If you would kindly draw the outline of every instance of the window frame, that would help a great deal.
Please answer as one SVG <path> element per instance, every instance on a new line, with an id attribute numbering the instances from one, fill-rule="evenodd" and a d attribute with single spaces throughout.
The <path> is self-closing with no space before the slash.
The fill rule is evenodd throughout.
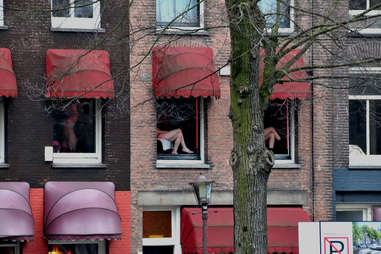
<path id="1" fill-rule="evenodd" d="M 286 28 L 279 28 L 278 33 L 281 35 L 285 35 L 293 33 L 295 28 L 295 23 L 294 25 L 295 19 L 295 12 L 294 7 L 295 5 L 294 0 L 290 0 L 290 18 L 289 16 L 290 23 L 290 27 Z M 269 35 L 272 31 L 272 28 L 266 28 L 267 33 L 269 33 Z M 276 2 L 278 0 L 267 0 L 270 1 L 274 1 Z"/>
<path id="2" fill-rule="evenodd" d="M 51 25 L 52 29 L 74 29 L 81 30 L 79 29 L 92 30 L 96 30 L 101 29 L 101 11 L 100 0 L 93 0 L 93 18 L 80 18 L 74 17 L 74 10 L 75 10 L 74 6 L 75 0 L 70 0 L 70 17 L 53 17 L 53 0 L 51 0 Z"/>
<path id="3" fill-rule="evenodd" d="M 0 0 L 0 27 L 5 25 L 4 20 L 4 1 L 2 0 Z"/>
<path id="4" fill-rule="evenodd" d="M 381 166 L 381 154 L 379 155 L 371 155 L 369 154 L 370 146 L 370 111 L 369 102 L 372 100 L 380 100 L 381 102 L 381 95 L 349 95 L 348 98 L 348 102 L 351 100 L 361 100 L 366 101 L 366 147 L 367 147 L 366 151 L 363 151 L 367 154 L 365 155 L 361 155 L 357 156 L 349 154 L 349 165 L 350 167 L 373 166 Z"/>
<path id="5" fill-rule="evenodd" d="M 210 166 L 205 164 L 205 117 L 204 98 L 200 97 L 199 100 L 199 116 L 200 126 L 199 130 L 200 150 L 200 160 L 178 160 L 176 159 L 172 160 L 168 160 L 158 159 L 157 156 L 157 152 L 156 155 L 156 167 L 159 168 L 189 168 L 187 167 L 196 168 L 210 168 L 208 167 Z"/>
<path id="6" fill-rule="evenodd" d="M 357 32 L 361 34 L 370 34 L 368 35 L 376 34 L 380 34 L 381 32 L 381 27 L 379 28 L 369 28 L 359 29 Z M 365 0 L 366 2 L 366 9 L 362 10 L 355 10 L 349 9 L 349 15 L 352 16 L 358 15 L 369 9 L 370 9 L 370 0 Z M 379 15 L 381 14 L 381 10 L 373 10 L 363 15 L 366 16 L 370 16 Z"/>
<path id="7" fill-rule="evenodd" d="M 5 162 L 5 118 L 4 105 L 4 101 L 2 100 L 0 100 L 0 164 L 4 164 Z"/>
<path id="8" fill-rule="evenodd" d="M 102 164 L 102 124 L 103 126 L 102 119 L 102 109 L 101 104 L 99 100 L 95 100 L 95 109 L 96 113 L 95 118 L 95 153 L 53 153 L 53 164 L 60 165 L 60 164 L 67 165 L 72 164 L 76 165 L 87 164 Z"/>
<path id="9" fill-rule="evenodd" d="M 144 206 L 143 211 L 170 211 L 171 213 L 171 217 L 172 237 L 168 238 L 169 237 L 159 238 L 142 238 L 142 246 L 174 246 L 174 249 L 173 254 L 181 254 L 180 233 L 180 221 L 181 211 L 180 207 L 145 207 Z M 143 218 L 142 220 L 142 228 L 143 226 Z M 143 217 L 143 212 L 142 215 Z"/>
<path id="10" fill-rule="evenodd" d="M 157 21 L 158 15 L 157 4 L 157 0 L 154 2 L 156 3 L 155 7 L 156 13 L 156 20 L 155 20 L 157 31 L 159 32 L 163 31 L 165 28 L 165 33 L 166 32 L 178 32 L 182 33 L 191 32 L 194 30 L 199 31 L 204 29 L 205 27 L 204 8 L 205 10 L 205 1 L 199 3 L 199 22 L 200 26 L 170 26 L 166 28 L 166 30 L 165 27 L 169 24 L 164 25 L 158 24 L 158 19 Z M 177 0 L 172 0 L 175 1 Z"/>
<path id="11" fill-rule="evenodd" d="M 290 126 L 289 127 L 289 136 L 290 153 L 287 159 L 285 159 L 280 158 L 285 156 L 283 155 L 278 155 L 274 153 L 275 163 L 276 166 L 294 165 L 296 163 L 295 156 L 295 148 L 296 150 L 295 141 L 296 132 L 295 129 L 296 121 L 295 114 L 296 110 L 295 107 L 295 102 L 293 102 L 289 104 L 289 111 L 290 113 L 289 118 L 290 116 L 289 122 Z"/>
<path id="12" fill-rule="evenodd" d="M 98 244 L 98 254 L 106 254 L 107 252 L 106 240 L 48 240 L 48 245 L 59 245 L 72 244 L 70 245 L 77 244 Z"/>
<path id="13" fill-rule="evenodd" d="M 21 245 L 19 241 L 15 242 L 4 243 L 6 242 L 0 243 L 0 248 L 3 247 L 13 247 L 15 252 L 13 253 L 17 254 L 21 254 Z"/>
<path id="14" fill-rule="evenodd" d="M 338 203 L 340 204 L 336 204 L 336 212 L 339 211 L 362 211 L 363 213 L 363 221 L 373 221 L 373 206 L 369 204 L 342 204 Z M 336 219 L 336 214 L 335 217 Z"/>

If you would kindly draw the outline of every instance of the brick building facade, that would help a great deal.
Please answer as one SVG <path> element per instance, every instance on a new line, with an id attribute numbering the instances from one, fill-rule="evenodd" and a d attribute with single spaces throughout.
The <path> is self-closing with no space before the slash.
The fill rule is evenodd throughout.
<path id="1" fill-rule="evenodd" d="M 232 126 L 228 117 L 230 96 L 229 89 L 229 70 L 223 67 L 229 58 L 230 42 L 224 1 L 208 1 L 198 10 L 200 14 L 198 28 L 189 34 L 184 28 L 175 26 L 163 33 L 161 29 L 166 25 L 160 1 L 144 0 L 133 3 L 130 10 L 131 30 L 131 83 L 131 233 L 131 253 L 180 253 L 185 251 L 184 230 L 187 213 L 197 206 L 190 184 L 200 173 L 214 181 L 211 206 L 217 209 L 232 208 L 232 173 L 228 162 L 232 146 Z M 332 184 L 333 152 L 332 133 L 327 131 L 333 124 L 332 93 L 323 87 L 312 86 L 308 88 L 309 96 L 281 101 L 275 94 L 275 103 L 283 103 L 288 106 L 287 121 L 293 122 L 284 139 L 291 143 L 287 143 L 287 154 L 278 154 L 275 166 L 271 173 L 268 185 L 268 204 L 270 216 L 275 216 L 276 211 L 292 213 L 301 211 L 307 213 L 308 220 L 328 220 L 332 218 Z M 204 113 L 204 153 L 205 159 L 202 164 L 162 162 L 157 130 L 161 123 L 158 107 L 163 99 L 156 94 L 157 70 L 156 50 L 164 48 L 169 51 L 196 50 L 200 47 L 212 49 L 213 53 L 213 63 L 218 72 L 221 97 L 217 99 L 212 95 L 203 99 Z M 320 43 L 316 44 L 303 58 L 302 64 L 309 65 L 326 59 L 311 55 L 319 51 Z M 304 29 L 311 25 L 311 16 L 296 12 L 295 18 Z M 293 1 L 297 7 L 311 10 L 311 1 Z M 271 253 L 275 251 L 296 251 L 297 246 L 274 249 L 269 242 Z M 157 230 L 154 221 L 162 221 L 161 227 L 167 229 L 170 233 Z M 290 29 L 298 29 L 290 25 L 284 30 L 286 34 L 290 34 Z M 223 251 L 227 253 L 227 249 L 214 249 L 214 251 Z M 168 95 L 180 99 L 174 95 Z M 163 52 L 168 55 L 172 53 Z"/>
<path id="2" fill-rule="evenodd" d="M 70 9 L 65 6 L 51 7 L 52 1 L 0 1 L 1 13 L 0 48 L 9 49 L 12 57 L 11 61 L 17 86 L 17 96 L 7 96 L 3 86 L 9 85 L 4 70 L 1 75 L 2 82 L 1 113 L 1 145 L 0 182 L 1 196 L 9 190 L 13 193 L 20 182 L 27 182 L 30 187 L 29 197 L 34 221 L 34 234 L 33 241 L 22 243 L 21 253 L 63 253 L 61 249 L 56 251 L 48 242 L 46 234 L 46 218 L 44 218 L 45 183 L 66 182 L 80 182 L 76 189 L 87 189 L 83 182 L 109 182 L 110 195 L 122 220 L 120 227 L 122 231 L 121 240 L 102 241 L 113 236 L 99 236 L 102 247 L 101 254 L 108 249 L 107 253 L 128 253 L 130 247 L 129 226 L 130 212 L 129 131 L 128 102 L 124 105 L 126 110 L 116 118 L 112 106 L 106 105 L 114 100 L 103 100 L 94 95 L 87 97 L 78 104 L 90 106 L 96 101 L 106 103 L 102 113 L 96 113 L 92 107 L 92 113 L 99 115 L 97 135 L 99 142 L 95 144 L 99 162 L 74 164 L 70 160 L 57 165 L 54 161 L 60 150 L 53 150 L 52 146 L 57 145 L 64 154 L 63 144 L 54 143 L 53 118 L 47 114 L 48 99 L 45 95 L 47 83 L 46 71 L 47 65 L 46 57 L 48 50 L 67 49 L 70 55 L 74 49 L 96 49 L 106 56 L 111 66 L 109 70 L 115 78 L 111 87 L 128 101 L 130 91 L 120 89 L 128 80 L 128 72 L 122 73 L 128 66 L 128 41 L 122 39 L 115 43 L 114 39 L 128 33 L 128 25 L 123 22 L 119 24 L 121 18 L 128 13 L 128 4 L 124 1 L 113 1 L 113 5 L 103 2 L 99 10 L 99 3 L 87 7 Z M 0 252 L 12 253 L 19 248 L 18 241 L 5 241 L 13 239 L 11 234 L 0 240 Z M 2 236 L 6 228 L 3 222 L 7 219 L 4 214 L 8 202 L 0 202 Z M 77 26 L 66 21 L 73 20 L 82 14 L 82 25 Z M 50 8 L 62 8 L 64 13 L 50 13 Z M 89 239 L 89 236 L 83 236 L 73 234 L 73 239 Z M 82 195 L 90 200 L 96 196 Z M 84 223 L 82 233 L 87 230 Z M 58 101 L 64 99 L 58 94 Z M 16 187 L 9 187 L 14 181 Z M 13 247 L 4 247 L 10 243 Z M 115 184 L 115 194 L 112 189 Z M 2 64 L 6 61 L 2 58 Z M 97 202 L 94 206 L 99 207 Z"/>

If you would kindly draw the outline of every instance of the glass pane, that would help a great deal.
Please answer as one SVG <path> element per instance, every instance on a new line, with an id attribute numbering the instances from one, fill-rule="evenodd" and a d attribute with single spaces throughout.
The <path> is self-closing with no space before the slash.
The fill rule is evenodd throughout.
<path id="1" fill-rule="evenodd" d="M 274 26 L 276 22 L 277 15 L 280 15 L 280 28 L 289 28 L 290 26 L 290 11 L 289 0 L 280 1 L 280 11 L 277 11 L 277 0 L 263 0 L 258 3 L 259 7 L 264 14 L 270 14 L 265 16 L 267 24 L 265 25 L 269 28 L 270 28 Z"/>
<path id="2" fill-rule="evenodd" d="M 70 17 L 70 0 L 53 0 L 53 16 L 56 17 Z"/>
<path id="3" fill-rule="evenodd" d="M 173 246 L 143 246 L 143 254 L 173 254 Z"/>
<path id="4" fill-rule="evenodd" d="M 362 153 L 366 154 L 366 101 L 362 100 L 349 100 L 349 144 L 353 146 L 357 149 L 361 149 Z"/>
<path id="5" fill-rule="evenodd" d="M 275 155 L 283 155 L 280 157 L 276 157 L 279 158 L 289 159 L 290 153 L 290 121 L 291 123 L 290 114 L 291 111 L 287 112 L 287 101 L 279 100 L 273 100 L 265 111 L 264 129 L 266 146 L 271 149 L 273 149 Z M 291 108 L 291 105 L 288 105 L 289 109 Z"/>
<path id="6" fill-rule="evenodd" d="M 166 159 L 178 159 L 181 154 L 182 159 L 199 159 L 200 143 L 200 116 L 199 99 L 190 98 L 188 99 L 173 99 L 159 100 L 156 102 L 157 118 L 157 126 L 158 154 L 166 155 Z"/>
<path id="7" fill-rule="evenodd" d="M 349 3 L 349 9 L 352 10 L 365 10 L 366 8 L 366 0 L 350 0 Z"/>
<path id="8" fill-rule="evenodd" d="M 176 17 L 180 14 L 196 4 L 199 0 L 156 0 L 157 20 L 158 25 L 165 25 L 172 21 Z M 174 26 L 200 26 L 199 19 L 199 6 L 198 6 L 190 10 L 183 16 L 175 20 L 172 24 Z"/>
<path id="9" fill-rule="evenodd" d="M 336 211 L 336 221 L 363 221 L 363 212 L 361 211 Z"/>
<path id="10" fill-rule="evenodd" d="M 52 144 L 55 152 L 58 153 L 95 153 L 95 118 L 96 110 L 94 101 L 86 101 L 84 102 L 70 104 L 65 110 L 56 110 L 52 113 L 53 121 L 53 133 L 54 139 Z"/>
<path id="11" fill-rule="evenodd" d="M 372 8 L 376 6 L 376 5 L 380 5 L 381 4 L 381 0 L 370 0 L 370 8 Z M 381 7 L 377 7 L 377 8 L 374 9 L 376 10 L 380 10 L 381 8 Z"/>
<path id="12" fill-rule="evenodd" d="M 0 245 L 0 254 L 15 254 L 15 248 L 13 247 L 1 247 Z"/>
<path id="13" fill-rule="evenodd" d="M 172 237 L 171 216 L 171 211 L 144 211 L 143 214 L 143 238 L 161 238 L 168 237 L 166 238 Z"/>
<path id="14" fill-rule="evenodd" d="M 93 0 L 75 0 L 75 9 L 74 11 L 75 17 L 80 18 L 93 18 Z"/>
<path id="15" fill-rule="evenodd" d="M 62 244 L 58 245 L 49 245 L 49 250 L 48 254 L 98 254 L 98 244 Z"/>
<path id="16" fill-rule="evenodd" d="M 379 100 L 372 100 L 374 101 L 370 101 L 370 131 L 370 154 L 381 154 L 381 101 Z"/>

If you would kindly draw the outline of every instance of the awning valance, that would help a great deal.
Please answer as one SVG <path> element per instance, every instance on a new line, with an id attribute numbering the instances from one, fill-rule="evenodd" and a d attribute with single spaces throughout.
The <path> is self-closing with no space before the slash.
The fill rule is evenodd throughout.
<path id="1" fill-rule="evenodd" d="M 298 253 L 298 222 L 305 221 L 310 221 L 308 213 L 301 208 L 267 208 L 268 217 L 267 221 L 268 225 L 268 251 L 270 254 L 275 253 L 280 253 L 293 254 Z M 225 253 L 234 252 L 234 221 L 232 208 L 208 208 L 208 253 Z M 200 208 L 183 208 L 181 215 L 181 240 L 182 250 L 184 254 L 192 253 L 202 253 L 202 217 Z"/>
<path id="2" fill-rule="evenodd" d="M 119 239 L 121 236 L 121 230 L 120 219 L 115 202 L 114 195 L 115 185 L 110 182 L 49 182 L 45 184 L 44 207 L 44 219 L 45 237 L 50 240 L 98 239 Z"/>
<path id="3" fill-rule="evenodd" d="M 0 182 L 0 241 L 14 240 L 18 240 L 22 241 L 27 240 L 32 240 L 34 233 L 34 220 L 33 220 L 31 207 L 29 203 L 29 184 L 24 182 Z"/>
<path id="4" fill-rule="evenodd" d="M 154 96 L 160 98 L 164 97 L 168 98 L 175 97 L 211 97 L 213 96 L 217 98 L 221 95 L 218 76 L 213 63 L 213 52 L 211 48 L 205 47 L 155 47 L 152 53 L 152 80 L 154 92 Z"/>
<path id="5" fill-rule="evenodd" d="M 1 79 L 0 84 L 0 96 L 11 97 L 16 97 L 17 95 L 17 87 L 15 74 L 13 70 L 12 64 L 11 53 L 9 49 L 5 48 L 0 48 L 0 75 Z"/>
<path id="6" fill-rule="evenodd" d="M 105 51 L 101 50 L 80 50 L 58 49 L 48 49 L 46 56 L 46 60 L 47 92 L 46 96 L 54 98 L 71 98 L 75 97 L 82 98 L 114 98 L 114 86 L 110 70 L 109 54 Z"/>
<path id="7" fill-rule="evenodd" d="M 271 100 L 278 99 L 287 99 L 285 98 L 294 99 L 308 99 L 310 96 L 310 87 L 308 82 L 302 81 L 297 82 L 291 81 L 292 82 L 287 82 L 280 84 L 274 84 L 273 91 L 270 97 Z M 289 74 L 289 78 L 288 76 L 283 77 L 283 80 L 300 80 L 305 80 L 308 76 L 305 70 L 301 70 L 299 71 L 293 72 Z M 277 69 L 281 69 L 283 65 L 287 63 L 296 55 L 301 51 L 298 49 L 294 49 L 282 58 L 280 60 L 277 65 Z M 291 69 L 299 68 L 304 66 L 303 55 L 292 65 Z M 260 52 L 261 60 L 259 66 L 260 73 L 262 74 L 264 70 L 264 64 L 263 60 L 265 52 L 262 48 Z M 261 85 L 263 81 L 263 77 L 261 74 L 259 82 Z"/>

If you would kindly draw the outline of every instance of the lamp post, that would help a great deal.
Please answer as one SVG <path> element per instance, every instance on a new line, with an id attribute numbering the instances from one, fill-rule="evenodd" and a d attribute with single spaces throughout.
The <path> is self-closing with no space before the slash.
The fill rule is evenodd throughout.
<path id="1" fill-rule="evenodd" d="M 204 175 L 199 175 L 196 180 L 195 182 L 190 183 L 193 187 L 195 196 L 196 196 L 198 203 L 201 207 L 202 209 L 203 231 L 203 254 L 207 254 L 207 229 L 208 209 L 208 205 L 210 201 L 211 193 L 211 189 L 213 181 L 208 180 Z"/>

